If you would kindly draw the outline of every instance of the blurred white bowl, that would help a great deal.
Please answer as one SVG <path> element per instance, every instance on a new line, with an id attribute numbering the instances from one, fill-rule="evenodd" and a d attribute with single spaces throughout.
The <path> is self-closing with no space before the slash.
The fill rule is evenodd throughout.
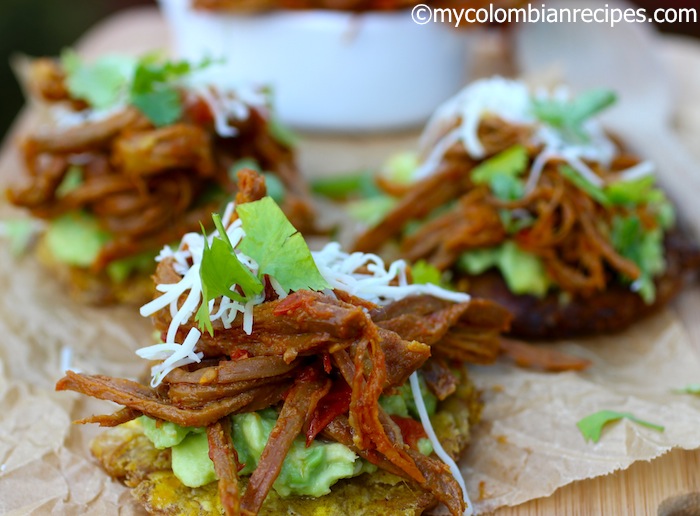
<path id="1" fill-rule="evenodd" d="M 268 85 L 273 88 L 275 107 L 281 121 L 303 130 L 353 132 L 391 130 L 417 126 L 423 123 L 438 105 L 458 91 L 467 79 L 469 41 L 478 31 L 456 31 L 446 24 L 432 23 L 417 26 L 408 11 L 392 12 L 351 13 L 338 11 L 278 11 L 261 14 L 237 14 L 200 12 L 190 8 L 190 0 L 160 0 L 162 10 L 173 32 L 176 53 L 182 58 L 198 60 L 204 56 L 225 58 L 225 64 L 217 68 L 215 80 L 224 85 Z"/>

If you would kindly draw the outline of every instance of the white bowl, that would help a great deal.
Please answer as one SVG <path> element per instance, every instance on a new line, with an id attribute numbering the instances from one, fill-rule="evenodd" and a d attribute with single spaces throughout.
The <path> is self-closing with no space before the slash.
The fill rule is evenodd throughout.
<path id="1" fill-rule="evenodd" d="M 438 105 L 458 91 L 465 84 L 468 65 L 469 39 L 474 37 L 474 31 L 456 31 L 446 24 L 434 23 L 419 26 L 413 22 L 410 11 L 357 13 L 334 11 L 277 11 L 261 14 L 208 13 L 191 9 L 189 0 L 160 0 L 161 7 L 174 35 L 175 52 L 182 58 L 198 60 L 204 56 L 225 58 L 224 65 L 219 67 L 215 79 L 223 85 L 268 85 L 273 87 L 276 111 L 283 122 L 303 130 L 353 132 L 391 130 L 418 126 L 424 122 Z"/>

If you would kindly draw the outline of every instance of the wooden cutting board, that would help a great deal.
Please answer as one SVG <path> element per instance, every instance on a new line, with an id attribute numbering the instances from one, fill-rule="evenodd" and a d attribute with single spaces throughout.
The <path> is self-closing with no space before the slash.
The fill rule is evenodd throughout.
<path id="1" fill-rule="evenodd" d="M 501 516 L 514 515 L 520 516 L 557 514 L 588 515 L 624 515 L 628 514 L 674 516 L 700 514 L 700 450 L 692 451 L 675 450 L 656 460 L 645 463 L 636 463 L 626 470 L 604 477 L 576 482 L 558 490 L 548 498 L 537 499 L 516 507 L 501 509 L 496 513 Z M 78 45 L 88 58 L 111 52 L 125 52 L 134 53 L 166 47 L 168 39 L 167 28 L 156 10 L 151 8 L 127 10 L 110 18 L 95 27 L 81 39 Z M 359 165 L 369 166 L 378 163 L 392 148 L 409 147 L 414 138 L 414 133 L 391 136 L 354 137 L 345 142 L 340 138 L 310 139 L 308 146 L 302 149 L 302 162 L 308 161 L 306 170 L 315 168 L 313 161 L 314 149 L 320 145 L 326 149 L 336 147 L 342 152 L 344 142 L 352 148 L 362 146 Z M 691 74 L 700 69 L 700 45 L 667 40 L 663 52 L 678 73 Z M 700 116 L 696 127 L 691 127 L 692 121 L 680 120 L 682 128 L 693 133 L 687 136 L 686 142 L 700 141 Z M 689 81 L 684 82 L 681 75 L 681 86 L 686 88 Z M 698 345 L 698 336 L 693 335 L 694 341 Z M 682 311 L 683 298 L 678 302 Z M 6 140 L 4 148 L 10 143 Z"/>

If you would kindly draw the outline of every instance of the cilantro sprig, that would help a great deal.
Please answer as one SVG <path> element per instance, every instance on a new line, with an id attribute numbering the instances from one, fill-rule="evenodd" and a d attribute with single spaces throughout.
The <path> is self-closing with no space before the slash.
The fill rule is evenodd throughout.
<path id="1" fill-rule="evenodd" d="M 83 100 L 96 109 L 106 109 L 115 105 L 125 97 L 128 91 L 128 86 L 136 65 L 136 61 L 133 57 L 121 55 L 107 55 L 90 64 L 86 63 L 72 50 L 66 48 L 61 55 L 61 63 L 66 76 L 66 86 L 74 98 Z"/>
<path id="2" fill-rule="evenodd" d="M 559 172 L 577 187 L 603 206 L 635 206 L 641 204 L 650 204 L 655 210 L 663 205 L 671 206 L 663 191 L 655 187 L 655 177 L 651 175 L 635 179 L 614 181 L 602 187 L 595 185 L 569 165 L 564 164 L 559 167 Z M 668 217 L 659 216 L 659 222 L 663 227 L 667 227 Z"/>
<path id="3" fill-rule="evenodd" d="M 358 195 L 362 199 L 367 199 L 377 197 L 382 195 L 382 191 L 377 187 L 375 180 L 375 172 L 369 169 L 364 169 L 356 171 L 327 177 L 314 178 L 311 182 L 311 188 L 312 192 L 328 198 L 336 200 L 345 199 L 354 195 Z"/>
<path id="4" fill-rule="evenodd" d="M 62 64 L 66 74 L 66 84 L 72 96 L 85 101 L 95 109 L 107 109 L 122 102 L 135 106 L 157 127 L 172 124 L 181 117 L 183 109 L 182 99 L 177 87 L 178 82 L 185 77 L 211 65 L 213 61 L 207 58 L 195 65 L 186 61 L 165 61 L 157 54 L 148 54 L 137 59 L 132 57 L 119 55 L 109 55 L 90 63 L 83 62 L 74 51 L 66 50 L 61 55 Z"/>
<path id="5" fill-rule="evenodd" d="M 442 274 L 435 266 L 424 260 L 418 260 L 411 268 L 411 272 L 414 284 L 434 284 L 439 285 L 442 280 Z"/>
<path id="6" fill-rule="evenodd" d="M 617 96 L 613 91 L 602 89 L 595 89 L 581 94 L 572 100 L 544 99 L 535 98 L 532 103 L 534 114 L 541 121 L 559 130 L 562 134 L 571 139 L 586 141 L 588 137 L 583 129 L 584 123 L 590 118 L 617 102 Z"/>
<path id="7" fill-rule="evenodd" d="M 259 268 L 258 276 L 271 275 L 288 292 L 302 289 L 321 290 L 330 287 L 320 273 L 302 235 L 293 226 L 276 203 L 269 196 L 257 201 L 239 205 L 236 210 L 247 236 L 239 244 L 240 251 L 257 261 Z"/>
<path id="8" fill-rule="evenodd" d="M 200 267 L 203 299 L 195 318 L 200 327 L 214 335 L 209 310 L 209 301 L 221 297 L 227 297 L 244 304 L 263 292 L 265 274 L 273 277 L 286 292 L 304 289 L 321 290 L 330 287 L 319 271 L 306 243 L 272 198 L 266 197 L 258 201 L 239 205 L 236 209 L 246 235 L 234 249 L 218 214 L 212 216 L 219 235 L 213 238 L 211 245 L 206 240 Z M 236 250 L 255 260 L 258 265 L 257 275 L 239 260 Z"/>
<path id="9" fill-rule="evenodd" d="M 663 234 L 661 227 L 650 229 L 645 228 L 638 216 L 633 214 L 628 216 L 615 216 L 612 221 L 611 240 L 614 248 L 624 257 L 635 263 L 640 268 L 640 275 L 632 285 L 646 303 L 650 304 L 655 300 L 656 290 L 653 278 L 665 270 Z"/>
<path id="10" fill-rule="evenodd" d="M 176 87 L 177 81 L 194 72 L 207 67 L 213 63 L 211 59 L 205 58 L 201 63 L 194 65 L 186 61 L 162 61 L 155 55 L 148 55 L 138 61 L 134 73 L 129 94 L 129 102 L 140 110 L 157 127 L 168 125 L 173 123 L 181 117 L 183 109 L 181 96 Z"/>
<path id="11" fill-rule="evenodd" d="M 640 275 L 631 285 L 648 305 L 655 300 L 656 292 L 654 277 L 663 272 L 665 268 L 663 231 L 672 226 L 675 217 L 673 208 L 662 191 L 654 186 L 654 178 L 649 176 L 627 181 L 618 181 L 601 188 L 593 184 L 568 165 L 562 165 L 559 170 L 566 178 L 600 204 L 607 207 L 616 206 L 632 207 L 641 204 L 647 204 L 648 209 L 656 215 L 657 227 L 645 227 L 638 215 L 634 214 L 623 215 L 619 214 L 613 217 L 610 229 L 610 240 L 616 251 L 636 264 L 640 271 Z"/>
<path id="12" fill-rule="evenodd" d="M 622 419 L 626 419 L 638 424 L 662 433 L 665 429 L 664 426 L 652 423 L 638 418 L 632 414 L 627 412 L 620 412 L 609 410 L 603 410 L 589 415 L 578 421 L 577 426 L 584 438 L 588 441 L 599 442 L 601 437 L 603 428 L 607 425 L 618 421 Z"/>
<path id="13" fill-rule="evenodd" d="M 450 283 L 449 278 L 436 267 L 425 260 L 420 260 L 411 265 L 411 275 L 414 284 L 432 284 L 437 285 L 447 290 L 454 290 L 454 286 Z"/>
<path id="14" fill-rule="evenodd" d="M 244 304 L 250 298 L 262 292 L 263 284 L 246 266 L 242 264 L 236 255 L 232 244 L 225 230 L 218 214 L 213 214 L 212 218 L 219 233 L 218 237 L 214 237 L 210 246 L 208 242 L 206 232 L 202 229 L 205 239 L 205 246 L 200 267 L 200 276 L 202 284 L 202 293 L 203 301 L 195 317 L 201 328 L 206 330 L 213 336 L 213 329 L 209 314 L 209 301 L 224 296 Z M 243 295 L 232 289 L 236 286 L 242 287 Z"/>

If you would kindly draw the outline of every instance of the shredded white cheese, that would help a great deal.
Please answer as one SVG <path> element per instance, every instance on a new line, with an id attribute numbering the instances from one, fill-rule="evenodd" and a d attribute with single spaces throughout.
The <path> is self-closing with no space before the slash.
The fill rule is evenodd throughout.
<path id="1" fill-rule="evenodd" d="M 636 165 L 624 170 L 620 174 L 620 179 L 623 181 L 631 181 L 643 178 L 649 176 L 654 175 L 656 168 L 655 164 L 650 161 L 645 161 L 639 163 Z"/>
<path id="2" fill-rule="evenodd" d="M 237 128 L 231 125 L 231 121 L 244 121 L 250 116 L 250 108 L 254 107 L 262 113 L 267 115 L 269 102 L 264 91 L 248 86 L 229 87 L 225 89 L 218 88 L 206 82 L 210 75 L 197 71 L 191 75 L 170 81 L 175 85 L 181 86 L 187 94 L 199 97 L 208 105 L 214 118 L 214 127 L 217 134 L 222 137 L 235 137 L 238 133 Z M 69 128 L 89 123 L 97 123 L 120 113 L 128 107 L 129 103 L 125 88 L 114 105 L 98 109 L 90 108 L 76 110 L 68 102 L 51 104 L 48 110 L 51 119 L 58 128 Z M 134 71 L 127 73 L 129 84 Z M 135 62 L 130 65 L 136 67 Z"/>
<path id="3" fill-rule="evenodd" d="M 221 91 L 209 85 L 192 82 L 189 87 L 209 106 L 214 118 L 215 128 L 218 135 L 222 137 L 232 137 L 238 135 L 238 130 L 230 124 L 232 120 L 242 121 L 248 118 L 250 114 L 250 107 L 255 107 L 263 111 L 267 111 L 267 100 L 261 91 L 248 88 L 238 88 L 234 90 Z"/>
<path id="4" fill-rule="evenodd" d="M 469 302 L 470 296 L 464 293 L 450 291 L 431 284 L 408 284 L 406 271 L 407 265 L 405 261 L 399 260 L 392 263 L 387 271 L 383 260 L 377 255 L 357 252 L 350 254 L 342 251 L 340 244 L 333 242 L 328 244 L 320 251 L 311 253 L 321 274 L 333 289 L 343 290 L 353 295 L 377 304 L 383 305 L 413 295 L 429 294 L 439 298 L 455 302 Z M 358 269 L 365 268 L 367 272 L 358 272 Z M 396 280 L 399 285 L 392 285 Z"/>
<path id="5" fill-rule="evenodd" d="M 202 302 L 202 286 L 200 274 L 200 267 L 205 245 L 205 236 L 197 233 L 187 233 L 176 251 L 166 246 L 155 260 L 174 258 L 175 269 L 182 277 L 177 284 L 160 284 L 155 287 L 162 295 L 141 307 L 141 316 L 148 317 L 165 308 L 169 308 L 172 319 L 169 325 L 164 343 L 140 349 L 139 356 L 153 360 L 165 359 L 164 363 L 154 367 L 152 371 L 152 385 L 157 386 L 172 369 L 190 363 L 199 362 L 200 356 L 193 352 L 201 334 L 190 332 L 185 342 L 181 344 L 175 341 L 179 328 L 191 320 Z M 429 294 L 452 302 L 466 302 L 471 298 L 467 294 L 449 291 L 434 285 L 407 284 L 407 263 L 401 260 L 392 263 L 387 270 L 383 260 L 375 254 L 355 253 L 349 254 L 343 251 L 338 243 L 329 243 L 321 251 L 311 253 L 320 272 L 332 289 L 342 289 L 354 295 L 378 304 L 386 304 L 411 295 Z M 253 333 L 253 307 L 266 301 L 264 292 L 244 304 L 224 297 L 209 301 L 208 308 L 211 321 L 220 320 L 225 328 L 230 328 L 240 315 L 239 323 L 247 334 Z M 254 273 L 258 273 L 258 266 L 255 261 L 236 249 L 245 235 L 241 220 L 237 219 L 225 229 L 229 239 L 240 262 Z M 284 298 L 288 294 L 274 278 L 270 278 L 270 284 L 279 297 Z M 232 218 L 234 206 L 231 202 L 226 208 L 222 222 L 226 225 Z M 215 231 L 209 237 L 209 244 L 219 233 Z M 184 294 L 186 299 L 180 306 L 179 301 Z"/>
<path id="6" fill-rule="evenodd" d="M 107 108 L 99 109 L 88 108 L 80 110 L 75 110 L 67 103 L 56 103 L 51 105 L 47 112 L 57 128 L 63 129 L 67 129 L 89 123 L 95 123 L 100 122 L 120 113 L 126 109 L 127 105 L 125 102 L 121 101 L 116 104 Z"/>
<path id="7" fill-rule="evenodd" d="M 581 126 L 586 138 L 582 141 L 571 141 L 560 131 L 537 120 L 533 112 L 533 98 L 565 101 L 570 99 L 570 92 L 565 88 L 558 88 L 552 92 L 538 91 L 534 96 L 523 82 L 495 77 L 474 82 L 437 109 L 424 131 L 419 145 L 423 159 L 413 177 L 417 181 L 435 172 L 446 152 L 457 142 L 461 142 L 469 155 L 475 159 L 485 158 L 485 150 L 478 136 L 478 127 L 485 115 L 494 115 L 510 123 L 527 125 L 533 127 L 532 144 L 542 145 L 542 150 L 535 160 L 524 191 L 529 194 L 535 187 L 544 167 L 550 160 L 560 159 L 566 162 L 587 180 L 598 187 L 603 185 L 602 179 L 586 165 L 585 160 L 608 166 L 616 154 L 615 146 L 595 120 L 588 120 Z"/>
<path id="8" fill-rule="evenodd" d="M 419 146 L 424 149 L 436 145 L 434 139 L 437 133 L 442 132 L 444 128 L 457 126 L 459 130 L 459 137 L 469 154 L 476 159 L 484 158 L 485 151 L 478 137 L 478 127 L 481 120 L 485 115 L 490 114 L 514 123 L 531 123 L 535 121 L 534 117 L 531 112 L 531 95 L 526 85 L 522 82 L 510 80 L 499 77 L 489 79 L 484 79 L 473 82 L 454 97 L 439 107 L 429 121 L 421 138 Z"/>
<path id="9" fill-rule="evenodd" d="M 203 357 L 203 353 L 199 352 L 195 352 L 195 347 L 200 338 L 201 334 L 196 328 L 192 328 L 181 345 L 174 343 L 164 343 L 138 349 L 135 353 L 140 357 L 149 360 L 164 360 L 151 368 L 152 373 L 151 386 L 156 387 L 160 384 L 165 376 L 173 370 L 182 366 L 193 363 L 199 363 Z"/>
<path id="10" fill-rule="evenodd" d="M 421 391 L 417 372 L 413 372 L 409 378 L 412 394 L 423 426 L 436 454 L 449 468 L 453 476 L 458 483 L 463 493 L 463 498 L 467 506 L 463 516 L 473 516 L 473 506 L 466 488 L 466 484 L 459 468 L 455 462 L 443 448 L 432 426 Z"/>
<path id="11" fill-rule="evenodd" d="M 69 346 L 63 346 L 60 351 L 60 370 L 65 373 L 65 372 L 70 370 L 76 372 L 80 372 L 79 370 L 73 367 L 73 349 Z"/>

